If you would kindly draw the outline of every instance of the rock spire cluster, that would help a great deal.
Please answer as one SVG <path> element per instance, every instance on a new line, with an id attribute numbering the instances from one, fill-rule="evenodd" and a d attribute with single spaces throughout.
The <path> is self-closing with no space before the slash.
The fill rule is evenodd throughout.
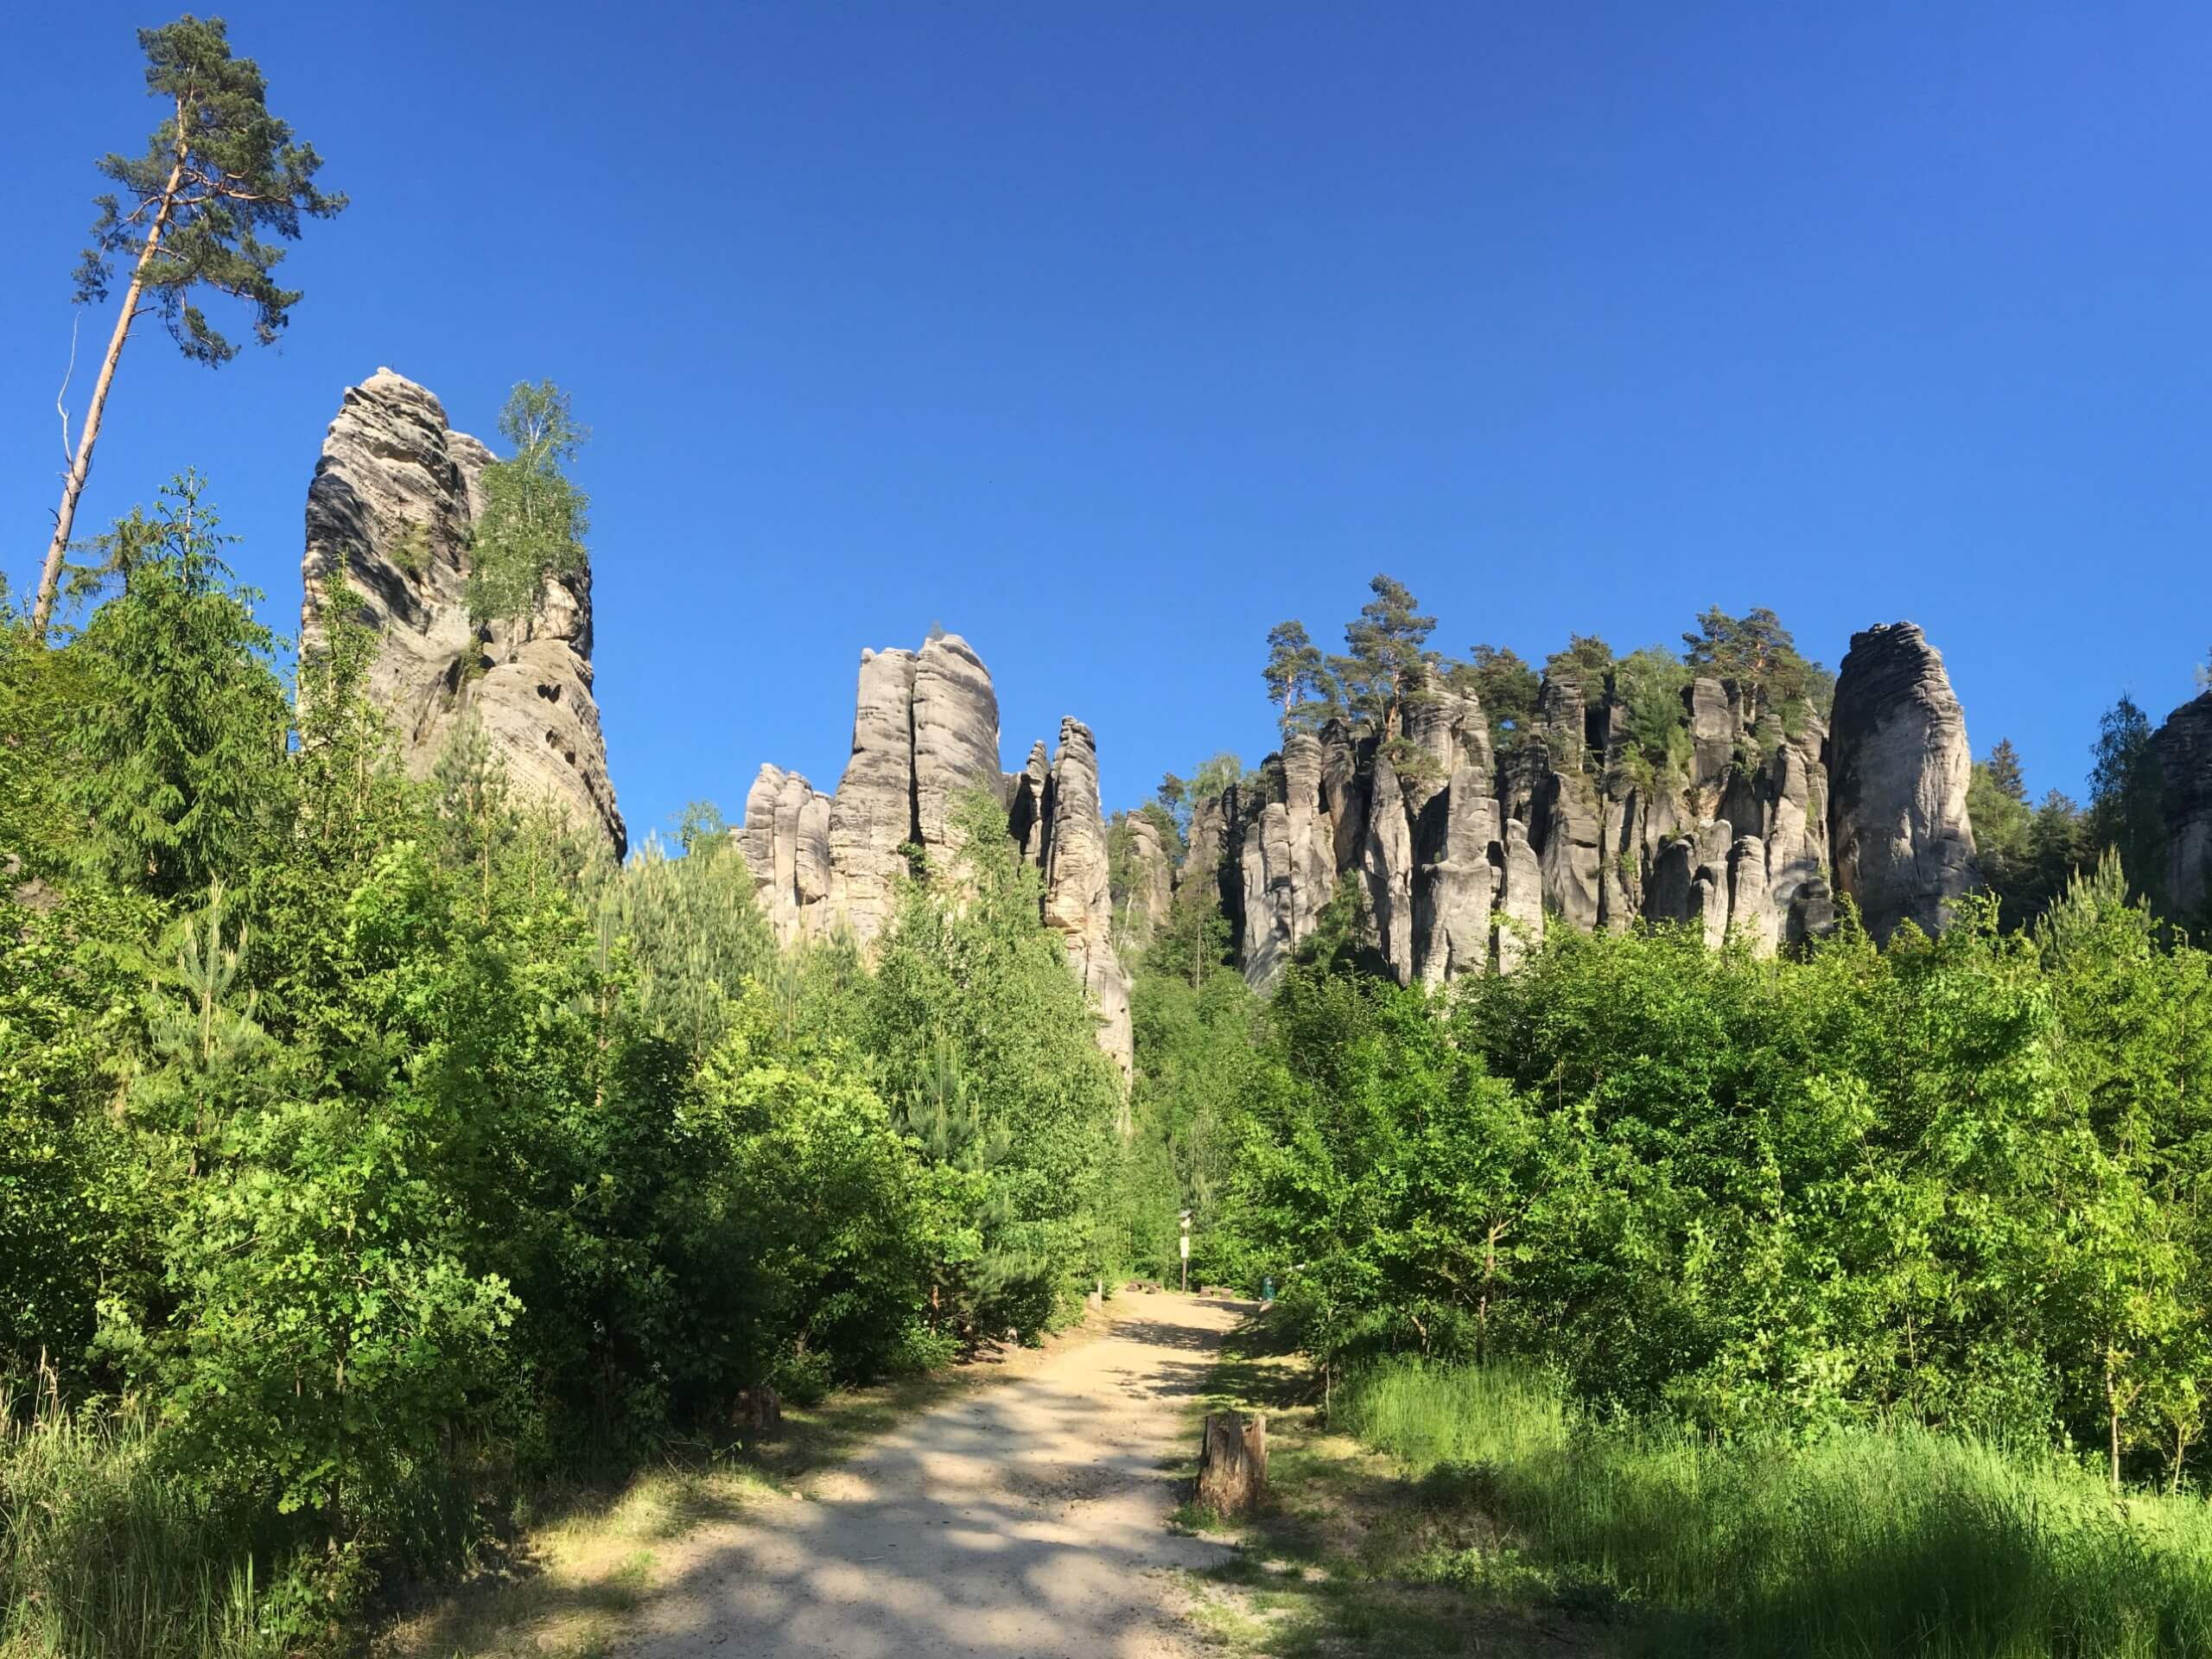
<path id="1" fill-rule="evenodd" d="M 1550 926 L 1624 929 L 1643 920 L 1692 924 L 1715 946 L 1738 936 L 1762 956 L 1832 927 L 1839 895 L 1851 895 L 1879 939 L 1908 918 L 1931 931 L 1976 878 L 1965 799 L 1971 760 L 1962 718 L 1938 654 L 1910 622 L 1855 635 L 1839 679 L 1832 727 L 1808 709 L 1777 709 L 1759 687 L 1709 676 L 1694 678 L 1681 695 L 1680 766 L 1660 772 L 1638 754 L 1624 704 L 1563 676 L 1544 681 L 1535 719 L 1501 754 L 1478 700 L 1438 683 L 1413 705 L 1396 753 L 1339 722 L 1290 738 L 1254 775 L 1197 806 L 1179 883 L 1217 883 L 1243 973 L 1257 986 L 1273 982 L 1344 881 L 1356 884 L 1375 948 L 1402 982 L 1440 983 L 1466 974 L 1511 969 Z"/>
<path id="2" fill-rule="evenodd" d="M 610 779 L 594 690 L 591 581 L 588 569 L 549 582 L 535 613 L 519 624 L 472 625 L 465 596 L 471 531 L 484 507 L 482 477 L 495 457 L 479 440 L 449 429 L 442 403 L 425 388 L 383 368 L 347 391 L 326 436 L 307 498 L 301 642 L 303 658 L 320 652 L 327 637 L 325 616 L 341 573 L 346 602 L 377 636 L 368 691 L 396 725 L 402 761 L 411 776 L 427 778 L 458 731 L 476 721 L 520 795 L 553 805 L 578 832 L 602 838 L 619 859 L 627 841 Z"/>
<path id="3" fill-rule="evenodd" d="M 1932 931 L 1976 880 L 1965 722 L 1939 656 L 1914 625 L 1897 622 L 1853 636 L 1829 717 L 1773 706 L 1759 685 L 1700 676 L 1686 686 L 1669 765 L 1655 768 L 1610 688 L 1559 674 L 1541 684 L 1535 717 L 1500 742 L 1478 699 L 1438 682 L 1414 701 L 1392 745 L 1338 723 L 1294 736 L 1251 777 L 1195 805 L 1179 869 L 1154 823 L 1135 815 L 1110 856 L 1092 730 L 1072 717 L 1014 773 L 1001 772 L 998 703 L 988 670 L 966 640 L 941 633 L 918 649 L 861 652 L 850 757 L 834 793 L 772 765 L 760 768 L 735 836 L 774 933 L 786 943 L 842 928 L 865 948 L 887 925 L 911 845 L 942 865 L 957 850 L 959 797 L 981 786 L 1004 806 L 1014 845 L 1040 876 L 1041 912 L 1098 1008 L 1101 1045 L 1127 1072 L 1131 1058 L 1129 983 L 1115 938 L 1150 935 L 1179 890 L 1201 882 L 1217 894 L 1244 974 L 1260 986 L 1275 980 L 1347 883 L 1355 890 L 1376 951 L 1403 983 L 1511 969 L 1550 927 L 1625 928 L 1641 920 L 1690 924 L 1716 946 L 1736 937 L 1763 955 L 1827 930 L 1847 895 L 1878 939 L 1908 921 Z M 550 804 L 620 856 L 626 848 L 594 697 L 589 570 L 550 582 L 532 615 L 519 623 L 472 624 L 465 591 L 490 450 L 450 427 L 435 395 L 384 368 L 345 393 L 308 492 L 301 639 L 303 658 L 324 649 L 335 594 L 375 633 L 369 689 L 395 723 L 406 769 L 427 777 L 458 733 L 474 721 L 522 795 Z M 2212 900 L 2212 693 L 2177 711 L 2154 739 L 2169 828 L 2168 896 L 2181 914 Z"/>
<path id="4" fill-rule="evenodd" d="M 910 843 L 941 867 L 957 853 L 957 800 L 974 788 L 988 790 L 1006 810 L 1012 844 L 1042 878 L 1041 921 L 1061 936 L 1071 967 L 1098 1007 L 1100 1045 L 1128 1075 L 1132 1052 L 1128 977 L 1115 950 L 1107 833 L 1100 806 L 1096 742 L 1089 727 L 1072 718 L 1062 720 L 1056 753 L 1036 742 L 1021 772 L 1001 772 L 998 703 L 988 672 L 970 645 L 957 634 L 938 634 L 918 649 L 861 652 L 851 753 L 835 793 L 823 794 L 801 775 L 764 764 L 747 794 L 742 826 L 734 831 L 776 938 L 785 944 L 845 929 L 865 949 L 887 925 Z"/>

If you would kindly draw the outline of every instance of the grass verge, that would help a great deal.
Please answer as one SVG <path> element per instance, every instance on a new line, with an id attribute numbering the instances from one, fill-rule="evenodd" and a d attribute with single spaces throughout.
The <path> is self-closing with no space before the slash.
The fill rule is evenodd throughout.
<path id="1" fill-rule="evenodd" d="M 1268 1414 L 1268 1496 L 1256 1513 L 1233 1524 L 1188 1503 L 1172 1518 L 1178 1529 L 1234 1541 L 1240 1548 L 1224 1566 L 1185 1574 L 1190 1622 L 1211 1643 L 1230 1651 L 1297 1659 L 1357 1653 L 1388 1654 L 1397 1659 L 1480 1655 L 1499 1659 L 1541 1654 L 1556 1658 L 1621 1651 L 1612 1599 L 1590 1595 L 1577 1580 L 1529 1569 L 1487 1519 L 1452 1494 L 1408 1478 L 1398 1461 L 1370 1447 L 1321 1419 L 1319 1380 L 1264 1316 L 1230 1337 L 1204 1398 L 1192 1406 L 1185 1443 L 1195 1450 L 1202 1412 L 1227 1408 Z M 1196 1465 L 1186 1459 L 1178 1472 L 1192 1477 Z"/>
<path id="2" fill-rule="evenodd" d="M 1809 1440 L 1712 1442 L 1668 1427 L 1591 1421 L 1542 1376 L 1521 1370 L 1398 1364 L 1373 1370 L 1338 1394 L 1334 1423 L 1319 1423 L 1308 1372 L 1262 1325 L 1244 1332 L 1217 1374 L 1212 1404 L 1269 1411 L 1270 1502 L 1233 1535 L 1243 1547 L 1226 1567 L 1193 1577 L 1194 1622 L 1226 1649 L 1272 1655 L 1605 1652 L 1643 1656 L 1806 1655 L 1816 1659 L 2125 1659 L 2212 1655 L 2212 1508 L 2198 1497 L 2114 1496 L 2096 1475 L 2060 1457 L 2024 1458 L 1934 1431 L 1848 1429 Z M 1185 1508 L 1177 1523 L 1192 1531 L 1221 1532 L 1215 1518 Z"/>
<path id="3" fill-rule="evenodd" d="M 2212 1655 L 2212 1510 L 2196 1496 L 2115 1495 L 2101 1477 L 2063 1458 L 2005 1452 L 1964 1437 L 1912 1427 L 1839 1429 L 1807 1442 L 1778 1436 L 1716 1444 L 1673 1427 L 1587 1421 L 1544 1378 L 1507 1369 L 1402 1364 L 1369 1373 L 1346 1401 L 1345 1426 L 1435 1491 L 1495 1519 L 1541 1573 L 1573 1573 L 1649 1610 L 1646 1648 L 1669 1654 L 1913 1655 L 1939 1659 L 2125 1659 Z"/>

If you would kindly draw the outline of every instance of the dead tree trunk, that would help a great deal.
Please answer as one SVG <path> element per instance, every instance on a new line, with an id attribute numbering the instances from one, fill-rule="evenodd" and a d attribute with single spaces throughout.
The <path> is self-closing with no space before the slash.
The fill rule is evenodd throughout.
<path id="1" fill-rule="evenodd" d="M 1225 1516 L 1242 1513 L 1256 1503 L 1264 1493 L 1267 1457 L 1265 1415 L 1245 1416 L 1239 1412 L 1224 1411 L 1206 1414 L 1196 1493 L 1197 1502 Z"/>

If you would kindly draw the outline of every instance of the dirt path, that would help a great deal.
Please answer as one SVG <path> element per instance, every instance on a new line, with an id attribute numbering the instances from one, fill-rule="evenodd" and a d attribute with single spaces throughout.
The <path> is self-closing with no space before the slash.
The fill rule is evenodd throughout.
<path id="1" fill-rule="evenodd" d="M 740 1522 L 700 1533 L 683 1548 L 673 1578 L 642 1610 L 637 1652 L 654 1659 L 935 1659 L 940 1656 L 1160 1659 L 1189 1651 L 1169 1616 L 1166 1569 L 1210 1564 L 1222 1548 L 1168 1533 L 1162 1523 L 1179 1496 L 1162 1465 L 1181 1452 L 1182 1408 L 1202 1390 L 1215 1348 L 1240 1315 L 1235 1307 L 1159 1295 L 1136 1297 L 1109 1335 L 1051 1356 L 1030 1376 L 933 1408 L 814 1481 L 806 1497 L 765 1503 Z"/>

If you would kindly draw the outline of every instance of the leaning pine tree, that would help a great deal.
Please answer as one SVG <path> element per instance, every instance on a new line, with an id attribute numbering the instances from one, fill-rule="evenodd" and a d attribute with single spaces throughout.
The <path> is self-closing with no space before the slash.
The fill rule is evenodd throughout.
<path id="1" fill-rule="evenodd" d="M 206 288 L 245 301 L 254 310 L 254 334 L 264 345 L 273 341 L 301 294 L 277 286 L 271 275 L 284 251 L 259 239 L 264 232 L 296 239 L 302 214 L 327 218 L 345 207 L 345 197 L 318 192 L 313 182 L 321 158 L 265 108 L 265 81 L 254 61 L 232 56 L 225 22 L 186 16 L 170 25 L 139 32 L 149 93 L 173 105 L 141 158 L 110 154 L 97 165 L 121 190 L 95 199 L 99 213 L 76 278 L 79 302 L 105 300 L 118 260 L 130 260 L 130 278 L 68 471 L 35 604 L 32 631 L 42 639 L 50 619 L 64 559 L 119 358 L 136 321 L 148 311 L 158 315 L 188 358 L 215 366 L 235 356 L 236 346 L 212 327 L 192 296 Z"/>

